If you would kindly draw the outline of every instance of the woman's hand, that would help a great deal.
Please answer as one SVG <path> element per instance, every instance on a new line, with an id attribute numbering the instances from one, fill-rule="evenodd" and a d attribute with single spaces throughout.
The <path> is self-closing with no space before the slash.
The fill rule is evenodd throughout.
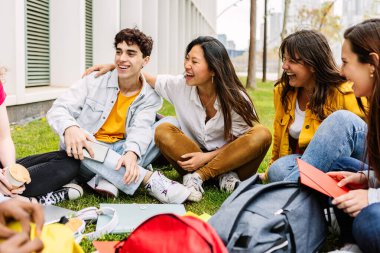
<path id="1" fill-rule="evenodd" d="M 12 191 L 11 193 L 12 187 L 12 186 L 9 182 L 5 175 L 5 169 L 2 169 L 0 172 L 0 193 L 7 196 L 12 196 Z"/>
<path id="2" fill-rule="evenodd" d="M 327 174 L 334 179 L 338 181 L 338 186 L 341 187 L 346 186 L 351 189 L 364 189 L 368 188 L 368 179 L 366 175 L 362 173 L 356 173 L 344 171 L 338 171 L 334 172 L 328 172 Z"/>
<path id="3" fill-rule="evenodd" d="M 341 209 L 352 217 L 356 217 L 360 212 L 362 209 L 368 206 L 368 190 L 359 189 L 357 190 L 352 190 L 346 194 L 340 196 L 336 198 L 332 201 L 332 204 L 336 205 L 337 208 Z"/>
<path id="4" fill-rule="evenodd" d="M 43 248 L 44 247 L 42 242 L 39 238 L 35 238 L 35 239 L 31 241 L 27 233 L 23 232 L 14 235 L 10 237 L 6 240 L 1 243 L 0 246 L 0 253 L 15 252 L 21 253 L 25 253 L 40 252 Z"/>
<path id="5" fill-rule="evenodd" d="M 84 75 L 83 73 L 82 78 L 86 76 L 95 71 L 100 71 L 94 76 L 97 77 L 98 77 L 106 73 L 115 69 L 115 65 L 113 64 L 103 64 L 99 65 L 95 65 L 85 70 Z"/>
<path id="6" fill-rule="evenodd" d="M 0 238 L 8 238 L 17 233 L 16 232 L 8 228 L 6 223 L 7 219 L 14 219 L 15 221 L 19 221 L 22 227 L 22 231 L 29 235 L 30 232 L 30 223 L 33 222 L 36 224 L 36 232 L 39 237 L 41 233 L 44 221 L 44 214 L 42 206 L 37 204 L 33 204 L 29 202 L 24 202 L 19 200 L 11 199 L 0 203 Z"/>
<path id="7" fill-rule="evenodd" d="M 190 172 L 198 169 L 203 166 L 211 160 L 212 158 L 209 153 L 197 152 L 193 152 L 195 153 L 188 153 L 181 156 L 182 159 L 188 159 L 184 161 L 177 161 L 178 165 L 185 170 Z"/>

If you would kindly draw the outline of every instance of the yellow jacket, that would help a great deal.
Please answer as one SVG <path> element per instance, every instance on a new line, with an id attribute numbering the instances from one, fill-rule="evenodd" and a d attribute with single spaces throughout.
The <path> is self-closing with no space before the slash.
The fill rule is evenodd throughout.
<path id="1" fill-rule="evenodd" d="M 295 108 L 298 89 L 294 91 L 289 91 L 287 95 L 289 98 L 289 112 L 286 113 L 281 102 L 281 94 L 283 87 L 281 83 L 274 88 L 274 105 L 275 109 L 274 130 L 271 164 L 277 159 L 292 153 L 291 149 L 289 146 L 289 134 L 288 130 L 294 120 L 295 114 Z M 363 111 L 361 111 L 358 105 L 352 89 L 352 83 L 347 82 L 340 85 L 338 89 L 334 89 L 332 93 L 327 98 L 327 102 L 323 109 L 326 116 L 337 110 L 348 110 L 354 113 L 364 119 L 365 116 Z M 322 121 L 318 117 L 309 110 L 308 105 L 305 114 L 305 119 L 299 136 L 298 143 L 301 150 L 306 148 Z M 367 100 L 362 97 L 362 101 L 365 108 L 367 107 Z"/>

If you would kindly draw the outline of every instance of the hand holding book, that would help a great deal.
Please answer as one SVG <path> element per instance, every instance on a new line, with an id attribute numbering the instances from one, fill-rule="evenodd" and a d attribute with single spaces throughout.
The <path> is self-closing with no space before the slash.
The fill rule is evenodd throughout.
<path id="1" fill-rule="evenodd" d="M 368 188 L 368 181 L 367 176 L 363 173 L 356 173 L 344 171 L 336 171 L 332 172 L 328 172 L 327 175 L 339 182 L 336 184 L 340 187 L 345 186 L 349 188 L 350 189 L 364 189 Z"/>
<path id="2" fill-rule="evenodd" d="M 297 162 L 300 174 L 301 183 L 322 193 L 330 197 L 335 198 L 349 192 L 348 188 L 344 186 L 340 187 L 338 185 L 338 181 L 328 175 L 322 171 L 302 160 L 297 158 Z"/>

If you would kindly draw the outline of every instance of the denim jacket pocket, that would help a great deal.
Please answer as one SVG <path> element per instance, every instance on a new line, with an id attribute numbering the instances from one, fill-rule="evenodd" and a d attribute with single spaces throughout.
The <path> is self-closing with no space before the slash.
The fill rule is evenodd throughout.
<path id="1" fill-rule="evenodd" d="M 100 121 L 105 109 L 104 105 L 101 104 L 97 102 L 90 98 L 86 98 L 86 100 L 83 109 L 82 109 L 80 117 L 77 119 L 79 124 L 85 129 L 90 130 L 92 133 L 92 129 L 98 125 L 99 121 Z"/>
<path id="2" fill-rule="evenodd" d="M 90 98 L 86 98 L 85 105 L 85 107 L 87 106 L 94 112 L 103 112 L 104 110 L 104 105 L 101 104 Z M 83 108 L 85 109 L 87 108 Z"/>

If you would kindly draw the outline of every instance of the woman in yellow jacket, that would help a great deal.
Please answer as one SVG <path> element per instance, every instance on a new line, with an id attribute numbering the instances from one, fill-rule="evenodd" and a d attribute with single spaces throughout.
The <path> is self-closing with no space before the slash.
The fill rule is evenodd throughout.
<path id="1" fill-rule="evenodd" d="M 296 158 L 300 156 L 311 140 L 315 132 L 323 120 L 334 111 L 341 110 L 349 110 L 363 118 L 366 99 L 356 99 L 352 89 L 352 84 L 341 77 L 326 39 L 321 33 L 310 30 L 302 30 L 289 35 L 282 43 L 280 49 L 283 65 L 283 75 L 275 85 L 274 94 L 275 117 L 274 124 L 274 133 L 271 163 L 266 175 L 270 182 L 283 180 L 295 165 Z"/>

